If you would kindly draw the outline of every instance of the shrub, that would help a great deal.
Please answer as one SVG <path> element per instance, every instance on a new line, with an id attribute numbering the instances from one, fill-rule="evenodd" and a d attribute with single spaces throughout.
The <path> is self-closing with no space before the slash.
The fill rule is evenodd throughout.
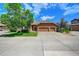
<path id="1" fill-rule="evenodd" d="M 64 32 L 67 33 L 71 32 L 70 31 L 68 28 L 64 28 Z"/>
<path id="2" fill-rule="evenodd" d="M 60 32 L 63 33 L 64 32 L 64 28 L 60 28 Z"/>
<path id="3" fill-rule="evenodd" d="M 64 28 L 60 28 L 60 32 L 63 33 L 69 33 L 71 31 L 66 27 Z"/>

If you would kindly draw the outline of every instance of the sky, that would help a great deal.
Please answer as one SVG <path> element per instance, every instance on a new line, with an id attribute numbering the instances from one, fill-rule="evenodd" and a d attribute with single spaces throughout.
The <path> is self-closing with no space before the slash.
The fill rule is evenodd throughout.
<path id="1" fill-rule="evenodd" d="M 28 9 L 34 14 L 34 18 L 36 22 L 39 22 L 43 20 L 46 20 L 50 22 L 55 22 L 56 23 L 60 21 L 62 17 L 63 19 L 64 17 L 64 20 L 70 23 L 71 21 L 72 20 L 76 18 L 79 18 L 79 3 L 22 3 L 23 8 Z M 0 3 L 0 14 L 5 14 L 6 12 L 6 10 L 4 8 L 4 4 L 2 3 Z"/>

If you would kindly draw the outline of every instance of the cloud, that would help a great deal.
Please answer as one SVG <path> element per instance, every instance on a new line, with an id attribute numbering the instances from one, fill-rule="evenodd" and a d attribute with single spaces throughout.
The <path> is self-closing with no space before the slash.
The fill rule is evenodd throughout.
<path id="1" fill-rule="evenodd" d="M 31 5 L 35 8 L 48 8 L 47 5 L 48 7 L 48 3 L 35 3 Z"/>
<path id="2" fill-rule="evenodd" d="M 36 16 L 39 15 L 42 9 L 42 8 L 47 9 L 48 7 L 48 3 L 33 3 L 32 6 L 30 4 L 24 3 L 23 4 L 26 10 L 27 9 L 28 9 L 32 11 Z"/>
<path id="3" fill-rule="evenodd" d="M 64 12 L 63 14 L 64 16 L 72 14 L 79 13 L 79 5 L 78 4 L 74 4 L 70 5 L 69 3 L 61 3 L 57 5 L 57 7 L 58 5 L 60 9 L 65 11 Z"/>
<path id="4" fill-rule="evenodd" d="M 29 9 L 31 11 L 34 9 L 28 4 L 26 3 L 22 4 L 24 5 L 25 9 Z"/>
<path id="5" fill-rule="evenodd" d="M 57 4 L 60 9 L 65 10 L 67 9 L 68 5 L 68 3 L 60 3 L 58 4 Z"/>
<path id="6" fill-rule="evenodd" d="M 66 7 L 66 9 L 63 15 L 65 16 L 68 15 L 72 14 L 79 13 L 79 5 L 74 5 L 70 7 Z"/>
<path id="7" fill-rule="evenodd" d="M 42 20 L 46 20 L 55 18 L 55 16 L 42 16 L 41 18 Z"/>
<path id="8" fill-rule="evenodd" d="M 71 14 L 79 13 L 79 9 L 69 9 L 71 10 L 67 10 L 64 14 L 64 16 Z"/>
<path id="9" fill-rule="evenodd" d="M 42 8 L 43 8 L 43 4 L 38 4 L 40 3 L 36 4 L 38 3 L 31 4 L 33 5 L 31 7 L 30 5 L 26 3 L 22 4 L 25 6 L 25 9 L 28 9 L 32 11 L 36 16 L 40 14 L 38 13 L 40 13 Z M 46 7 L 45 6 L 45 8 L 46 8 Z"/>
<path id="10" fill-rule="evenodd" d="M 42 9 L 43 8 L 47 9 L 48 7 L 47 8 L 48 4 L 46 3 L 43 4 L 39 3 L 35 3 L 37 4 L 32 4 L 33 8 L 33 13 L 34 11 L 35 15 L 39 15 Z"/>

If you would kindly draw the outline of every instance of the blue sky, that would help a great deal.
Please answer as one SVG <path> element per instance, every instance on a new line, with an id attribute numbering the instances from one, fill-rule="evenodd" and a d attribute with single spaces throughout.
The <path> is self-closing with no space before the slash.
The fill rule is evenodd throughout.
<path id="1" fill-rule="evenodd" d="M 47 20 L 51 22 L 55 22 L 55 23 L 59 22 L 61 18 L 64 18 L 67 22 L 71 23 L 69 22 L 75 18 L 79 18 L 79 3 L 24 3 L 22 4 L 25 9 L 30 9 L 28 10 L 32 11 L 33 14 L 34 12 L 35 20 L 36 21 L 38 22 L 42 20 Z M 6 13 L 6 10 L 5 10 L 3 5 L 5 4 L 1 3 L 0 4 L 0 14 L 2 14 Z"/>

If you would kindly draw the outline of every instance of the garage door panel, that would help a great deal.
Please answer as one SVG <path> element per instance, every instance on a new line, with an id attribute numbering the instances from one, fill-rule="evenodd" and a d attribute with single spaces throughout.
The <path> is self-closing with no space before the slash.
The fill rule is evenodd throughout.
<path id="1" fill-rule="evenodd" d="M 48 31 L 48 29 L 40 29 L 37 31 Z"/>

